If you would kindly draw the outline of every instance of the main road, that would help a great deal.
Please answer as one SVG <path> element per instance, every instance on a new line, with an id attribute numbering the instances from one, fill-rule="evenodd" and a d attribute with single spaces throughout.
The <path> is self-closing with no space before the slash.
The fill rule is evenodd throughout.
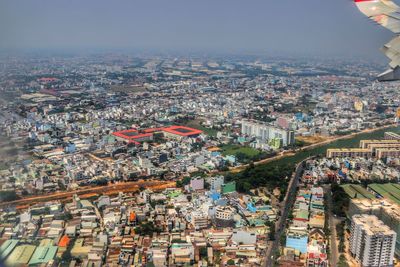
<path id="1" fill-rule="evenodd" d="M 297 187 L 304 168 L 304 162 L 308 159 L 305 159 L 296 165 L 295 171 L 293 174 L 289 183 L 287 191 L 284 199 L 280 206 L 283 208 L 281 215 L 275 224 L 275 234 L 274 239 L 269 245 L 266 253 L 264 267 L 272 267 L 275 261 L 276 252 L 279 248 L 280 244 L 280 239 L 282 235 L 285 230 L 288 217 L 290 211 L 294 203 L 296 195 Z"/>

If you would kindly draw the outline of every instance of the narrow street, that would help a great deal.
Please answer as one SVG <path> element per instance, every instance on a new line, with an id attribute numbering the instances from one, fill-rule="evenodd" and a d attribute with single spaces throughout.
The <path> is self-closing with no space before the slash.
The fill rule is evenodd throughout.
<path id="1" fill-rule="evenodd" d="M 331 187 L 330 185 L 326 185 L 323 187 L 325 192 L 323 193 L 325 194 L 327 198 L 327 202 L 329 221 L 329 226 L 331 235 L 330 236 L 329 246 L 330 250 L 330 266 L 334 267 L 337 266 L 339 259 L 338 242 L 336 230 L 336 225 L 341 222 L 340 221 L 340 220 L 336 218 L 332 212 L 332 207 L 333 205 L 332 200 Z"/>
<path id="2" fill-rule="evenodd" d="M 287 192 L 284 200 L 280 205 L 282 209 L 281 215 L 275 224 L 275 241 L 268 241 L 268 248 L 266 254 L 265 262 L 264 266 L 268 267 L 272 267 L 275 261 L 275 252 L 279 249 L 280 245 L 280 239 L 282 234 L 286 228 L 286 224 L 289 212 L 291 209 L 295 199 L 296 191 L 298 183 L 303 171 L 303 164 L 304 160 L 297 165 L 294 173 L 293 174 L 289 183 Z"/>

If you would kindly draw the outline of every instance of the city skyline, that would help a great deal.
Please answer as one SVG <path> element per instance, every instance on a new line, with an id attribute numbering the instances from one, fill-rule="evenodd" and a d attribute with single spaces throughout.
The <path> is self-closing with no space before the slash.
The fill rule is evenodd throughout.
<path id="1" fill-rule="evenodd" d="M 255 1 L 250 4 L 239 1 L 217 1 L 188 2 L 177 0 L 167 2 L 154 0 L 144 2 L 132 1 L 121 1 L 117 4 L 106 1 L 87 1 L 83 3 L 79 1 L 70 1 L 66 3 L 55 3 L 51 1 L 32 2 L 24 1 L 3 1 L 0 5 L 0 32 L 3 37 L 0 42 L 0 50 L 14 51 L 34 49 L 49 50 L 139 50 L 165 52 L 176 51 L 188 53 L 203 52 L 237 54 L 252 53 L 270 55 L 337 57 L 350 57 L 384 61 L 387 59 L 377 51 L 386 41 L 390 40 L 390 32 L 375 25 L 360 14 L 352 1 L 345 0 L 324 2 L 313 0 L 294 2 L 286 0 L 273 2 L 269 1 Z"/>

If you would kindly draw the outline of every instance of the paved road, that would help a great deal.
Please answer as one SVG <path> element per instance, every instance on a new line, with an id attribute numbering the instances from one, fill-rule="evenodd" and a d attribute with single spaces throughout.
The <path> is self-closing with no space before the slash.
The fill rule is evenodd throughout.
<path id="1" fill-rule="evenodd" d="M 266 254 L 265 262 L 264 267 L 272 267 L 274 263 L 275 259 L 275 252 L 279 249 L 280 243 L 280 238 L 285 230 L 286 226 L 286 222 L 288 217 L 289 212 L 291 209 L 294 203 L 296 195 L 296 189 L 298 185 L 303 169 L 303 164 L 307 159 L 297 164 L 296 170 L 293 174 L 288 186 L 288 189 L 284 200 L 281 205 L 283 209 L 279 218 L 275 225 L 276 232 L 275 233 L 275 241 L 268 242 L 268 246 Z"/>
<path id="2" fill-rule="evenodd" d="M 332 208 L 333 204 L 332 202 L 331 185 L 325 185 L 324 188 L 325 193 L 324 193 L 327 197 L 327 202 L 329 221 L 329 225 L 331 234 L 330 239 L 330 266 L 337 266 L 337 263 L 339 259 L 339 255 L 340 255 L 338 250 L 337 237 L 336 226 L 340 221 L 339 219 L 335 218 L 335 217 L 332 212 Z"/>

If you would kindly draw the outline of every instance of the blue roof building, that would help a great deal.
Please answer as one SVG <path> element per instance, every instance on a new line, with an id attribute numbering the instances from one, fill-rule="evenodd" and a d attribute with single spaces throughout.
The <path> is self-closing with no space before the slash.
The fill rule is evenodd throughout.
<path id="1" fill-rule="evenodd" d="M 247 206 L 247 210 L 251 212 L 251 213 L 255 213 L 257 210 L 257 208 L 252 204 L 254 203 L 248 203 Z"/>
<path id="2" fill-rule="evenodd" d="M 288 235 L 286 239 L 286 247 L 292 248 L 298 250 L 302 253 L 306 253 L 307 251 L 308 240 L 308 236 L 306 235 L 302 236 L 298 235 Z"/>
<path id="3" fill-rule="evenodd" d="M 212 192 L 210 196 L 213 201 L 215 201 L 219 200 L 221 196 L 220 193 L 216 192 Z"/>

